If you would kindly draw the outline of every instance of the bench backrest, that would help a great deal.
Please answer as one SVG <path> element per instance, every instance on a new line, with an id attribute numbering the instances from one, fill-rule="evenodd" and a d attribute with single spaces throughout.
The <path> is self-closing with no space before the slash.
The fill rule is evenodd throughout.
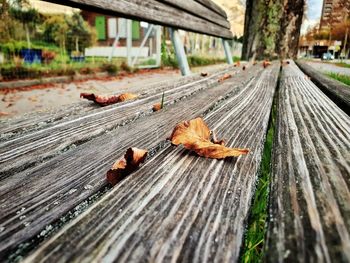
<path id="1" fill-rule="evenodd" d="M 232 33 L 230 30 L 230 24 L 227 20 L 226 12 L 210 0 L 70 0 L 64 1 L 64 5 L 68 5 L 73 7 L 108 15 L 116 16 L 134 19 L 171 27 L 228 39 L 232 39 Z M 44 1 L 62 4 L 62 1 L 56 0 L 46 0 Z"/>

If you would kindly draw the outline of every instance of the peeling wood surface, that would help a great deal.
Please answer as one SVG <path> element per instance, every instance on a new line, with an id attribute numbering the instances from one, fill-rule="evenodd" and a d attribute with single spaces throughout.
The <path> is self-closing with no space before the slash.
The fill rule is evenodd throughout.
<path id="1" fill-rule="evenodd" d="M 63 4 L 82 9 L 108 15 L 124 17 L 153 23 L 186 30 L 224 38 L 232 39 L 233 35 L 227 26 L 227 18 L 221 14 L 221 20 L 220 24 L 226 24 L 225 26 L 219 25 L 211 21 L 214 19 L 202 18 L 202 17 L 178 8 L 173 5 L 166 4 L 162 1 L 150 0 L 120 0 L 116 1 L 104 0 L 67 0 Z M 206 3 L 203 6 L 208 8 L 208 16 L 210 16 L 212 11 L 216 11 L 218 13 L 225 13 L 223 10 L 209 0 L 201 1 Z M 178 3 L 183 2 L 183 6 L 185 7 L 190 5 L 193 10 L 197 10 L 196 4 L 186 0 L 177 0 Z M 61 4 L 63 3 L 58 0 L 45 0 L 45 1 Z M 199 9 L 197 13 L 201 14 L 202 13 Z"/>
<path id="2" fill-rule="evenodd" d="M 189 94 L 190 90 L 198 90 L 197 92 L 181 99 L 174 104 L 168 105 L 165 109 L 136 120 L 124 126 L 119 126 L 106 133 L 102 132 L 98 137 L 83 144 L 73 147 L 53 158 L 17 173 L 10 173 L 0 179 L 0 226 L 4 229 L 0 233 L 0 240 L 5 241 L 0 243 L 0 258 L 5 255 L 19 244 L 36 235 L 49 224 L 55 221 L 81 203 L 94 193 L 107 185 L 105 177 L 106 173 L 117 159 L 121 157 L 130 146 L 151 149 L 159 147 L 170 134 L 176 123 L 184 120 L 202 115 L 208 111 L 228 94 L 232 96 L 239 94 L 244 90 L 248 90 L 247 83 L 251 82 L 261 74 L 262 69 L 258 67 L 252 67 L 246 71 L 239 70 L 239 75 L 237 68 L 229 67 L 214 73 L 209 77 L 178 87 L 185 94 Z M 221 75 L 228 72 L 234 74 L 233 78 L 220 84 L 217 81 Z M 88 127 L 87 134 L 94 127 L 89 127 L 89 122 L 83 122 L 78 128 Z M 27 162 L 32 163 L 32 159 L 37 159 L 35 155 L 27 153 Z M 63 141 L 67 139 L 72 142 L 74 135 L 67 133 Z M 101 116 L 108 115 L 109 109 L 102 109 L 103 113 Z M 139 110 L 140 103 L 133 108 L 135 113 Z M 94 123 L 98 126 L 101 120 L 96 119 Z M 111 117 L 118 118 L 117 113 Z M 173 90 L 173 86 L 169 86 L 169 90 Z M 17 156 L 14 160 L 22 158 Z M 232 108 L 226 108 L 227 112 Z M 50 143 L 54 143 L 51 139 Z"/>
<path id="3" fill-rule="evenodd" d="M 349 86 L 324 75 L 316 70 L 311 65 L 306 63 L 302 61 L 298 61 L 297 64 L 302 70 L 305 74 L 309 76 L 314 83 L 328 96 L 344 111 L 350 116 L 350 88 Z M 330 66 L 337 67 L 332 65 Z"/>
<path id="4" fill-rule="evenodd" d="M 123 127 L 115 131 L 118 135 L 106 134 L 82 146 L 84 155 L 78 153 L 78 148 L 64 155 L 42 168 L 50 173 L 37 172 L 38 180 L 41 175 L 62 179 L 57 174 L 65 174 L 62 184 L 66 185 L 66 191 L 75 184 L 79 189 L 74 196 L 67 196 L 62 200 L 62 204 L 77 199 L 76 194 L 85 195 L 81 187 L 87 179 L 94 185 L 103 184 L 105 172 L 126 147 L 132 145 L 142 148 L 151 148 L 170 134 L 174 124 L 180 121 L 202 115 L 211 128 L 215 129 L 219 137 L 225 138 L 229 146 L 248 147 L 251 151 L 250 155 L 220 161 L 201 158 L 190 153 L 180 147 L 176 148 L 167 144 L 152 157 L 135 173 L 114 188 L 82 215 L 40 246 L 25 262 L 100 262 L 120 262 L 141 261 L 158 262 L 176 260 L 184 262 L 233 262 L 238 260 L 246 221 L 260 163 L 279 69 L 278 64 L 263 70 L 259 67 L 252 71 L 242 72 L 238 75 L 214 88 L 206 90 L 165 110 L 135 122 L 134 126 Z M 46 201 L 43 197 L 50 198 L 49 190 L 58 196 L 56 185 L 53 190 L 49 184 L 44 192 L 30 193 L 23 197 L 34 209 L 39 200 Z M 213 103 L 223 94 L 228 94 L 226 99 L 222 100 L 213 108 L 208 106 L 209 101 Z M 15 177 L 30 180 L 34 175 L 32 171 L 30 177 L 25 175 Z M 30 200 L 30 195 L 38 199 Z M 33 222 L 31 229 L 38 224 Z M 6 212 L 14 211 L 14 207 Z"/>
<path id="5" fill-rule="evenodd" d="M 47 127 L 36 130 L 30 133 L 26 133 L 22 135 L 0 143 L 0 178 L 5 177 L 17 170 L 56 155 L 75 144 L 79 144 L 101 134 L 118 126 L 122 126 L 133 120 L 152 113 L 152 108 L 154 104 L 161 101 L 163 90 L 166 98 L 166 103 L 173 103 L 199 91 L 200 90 L 218 85 L 218 79 L 234 67 L 230 67 L 226 69 L 213 74 L 206 78 L 201 78 L 183 85 L 175 85 L 171 87 L 165 85 L 154 91 L 144 95 L 133 101 L 117 104 L 92 111 L 63 120 Z M 233 74 L 237 73 L 240 69 L 234 69 Z"/>
<path id="6" fill-rule="evenodd" d="M 277 125 L 277 136 L 274 144 L 272 183 L 270 201 L 270 216 L 266 249 L 266 261 L 271 262 L 350 262 L 350 256 L 350 126 L 350 118 L 313 84 L 299 69 L 296 65 L 293 63 L 284 67 L 281 82 L 279 96 L 279 105 Z"/>

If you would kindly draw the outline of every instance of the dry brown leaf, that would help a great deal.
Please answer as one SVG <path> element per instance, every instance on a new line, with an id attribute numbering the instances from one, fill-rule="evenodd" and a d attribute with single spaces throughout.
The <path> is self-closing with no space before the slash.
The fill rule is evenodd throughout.
<path id="1" fill-rule="evenodd" d="M 159 111 L 163 108 L 162 107 L 161 103 L 158 103 L 152 106 L 154 107 L 152 108 L 154 112 Z"/>
<path id="2" fill-rule="evenodd" d="M 147 156 L 148 151 L 142 149 L 134 148 L 129 148 L 123 158 L 117 161 L 113 166 L 107 173 L 107 179 L 110 184 L 115 185 L 118 183 L 130 174 L 136 170 L 137 170 L 140 165 L 140 164 L 144 162 Z"/>
<path id="3" fill-rule="evenodd" d="M 93 101 L 97 104 L 101 106 L 105 106 L 117 103 L 122 102 L 129 100 L 134 99 L 138 97 L 137 95 L 131 93 L 127 93 L 118 95 L 106 96 L 95 95 L 94 93 L 82 93 L 81 92 L 80 97 L 86 99 Z"/>
<path id="4" fill-rule="evenodd" d="M 234 65 L 234 67 L 239 67 L 240 65 L 240 61 L 237 61 Z"/>
<path id="5" fill-rule="evenodd" d="M 201 76 L 204 77 L 208 76 L 208 73 L 207 72 L 203 72 L 202 71 Z"/>
<path id="6" fill-rule="evenodd" d="M 263 63 L 263 67 L 266 68 L 271 65 L 271 62 L 267 61 L 269 60 L 264 60 Z"/>
<path id="7" fill-rule="evenodd" d="M 227 73 L 225 74 L 220 78 L 219 78 L 218 82 L 222 82 L 227 79 L 231 78 L 232 76 L 233 75 Z"/>
<path id="8" fill-rule="evenodd" d="M 0 112 L 0 117 L 10 116 L 9 115 L 11 114 L 7 112 Z"/>
<path id="9" fill-rule="evenodd" d="M 223 141 L 220 141 L 213 137 L 214 142 L 210 141 L 210 137 L 211 133 L 207 125 L 202 118 L 196 118 L 196 119 L 179 123 L 174 129 L 169 139 L 174 145 L 178 145 L 182 144 L 186 149 L 191 150 L 195 152 L 199 155 L 204 157 L 216 159 L 223 159 L 229 157 L 237 157 L 244 154 L 246 154 L 250 151 L 247 149 L 238 149 L 225 147 Z"/>

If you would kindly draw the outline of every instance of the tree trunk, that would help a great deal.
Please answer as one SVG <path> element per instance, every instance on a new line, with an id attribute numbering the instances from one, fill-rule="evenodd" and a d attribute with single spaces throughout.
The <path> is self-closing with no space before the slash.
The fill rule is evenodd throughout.
<path id="1" fill-rule="evenodd" d="M 271 59 L 280 58 L 296 58 L 298 51 L 298 47 L 301 25 L 303 17 L 304 7 L 305 0 L 279 0 L 275 1 L 271 0 L 246 0 L 246 6 L 245 23 L 243 47 L 242 54 L 242 58 L 246 60 L 251 59 L 262 59 L 267 58 Z"/>

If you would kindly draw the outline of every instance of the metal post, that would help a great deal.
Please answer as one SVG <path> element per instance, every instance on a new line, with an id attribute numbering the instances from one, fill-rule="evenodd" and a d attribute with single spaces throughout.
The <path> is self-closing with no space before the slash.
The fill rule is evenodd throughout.
<path id="1" fill-rule="evenodd" d="M 111 62 L 116 48 L 116 46 L 119 41 L 119 35 L 118 33 L 113 43 L 112 50 L 110 55 L 108 59 L 109 61 L 110 62 Z"/>
<path id="2" fill-rule="evenodd" d="M 132 20 L 128 19 L 127 20 L 126 24 L 127 42 L 127 62 L 128 66 L 131 66 L 132 61 L 132 53 L 131 55 L 132 49 Z"/>
<path id="3" fill-rule="evenodd" d="M 132 68 L 136 62 L 141 52 L 141 50 L 144 46 L 151 33 L 153 29 L 154 25 L 152 23 L 148 29 L 146 34 L 143 39 L 136 55 L 132 61 L 131 66 Z"/>
<path id="4" fill-rule="evenodd" d="M 230 46 L 227 40 L 226 39 L 222 39 L 222 41 L 226 57 L 227 63 L 229 64 L 233 64 L 232 54 L 231 53 Z"/>
<path id="5" fill-rule="evenodd" d="M 156 64 L 159 68 L 161 65 L 161 35 L 162 29 L 161 31 L 161 26 L 157 26 L 156 31 Z"/>
<path id="6" fill-rule="evenodd" d="M 182 42 L 180 38 L 178 30 L 171 28 L 169 28 L 171 37 L 175 52 L 179 65 L 182 75 L 185 76 L 190 75 L 191 73 L 187 59 L 184 49 L 183 43 Z"/>

